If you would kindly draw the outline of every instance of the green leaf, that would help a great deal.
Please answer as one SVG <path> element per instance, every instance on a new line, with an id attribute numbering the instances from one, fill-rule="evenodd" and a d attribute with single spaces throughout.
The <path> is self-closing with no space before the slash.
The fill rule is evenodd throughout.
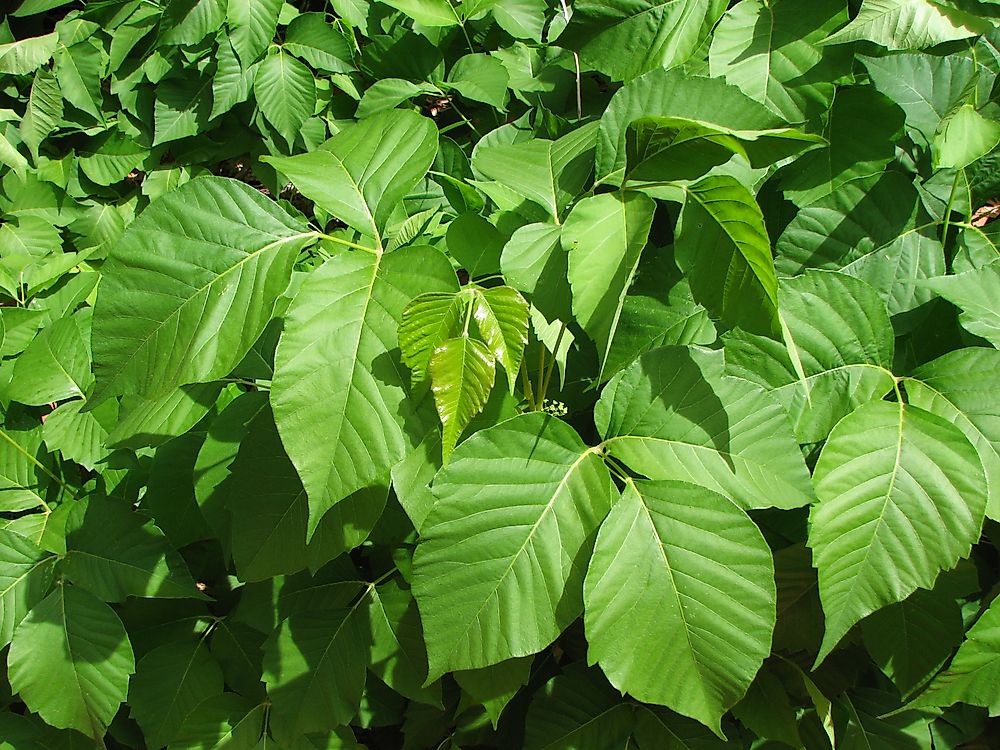
<path id="1" fill-rule="evenodd" d="M 780 288 L 781 314 L 785 329 L 784 342 L 737 331 L 725 338 L 726 373 L 756 384 L 775 394 L 788 411 L 800 444 L 824 441 L 837 422 L 857 407 L 881 398 L 893 388 L 894 336 L 888 313 L 876 292 L 862 281 L 838 273 L 811 271 L 802 276 L 783 280 Z"/>
<path id="2" fill-rule="evenodd" d="M 209 116 L 210 120 L 231 110 L 235 105 L 244 101 L 248 98 L 256 68 L 244 69 L 241 64 L 231 43 L 224 41 L 220 45 L 216 55 L 216 67 L 212 82 L 212 108 Z"/>
<path id="3" fill-rule="evenodd" d="M 90 370 L 90 354 L 87 340 L 79 316 L 60 318 L 42 330 L 23 353 L 17 359 L 7 392 L 9 398 L 29 405 L 41 405 L 66 399 L 83 397 L 93 380 Z"/>
<path id="4" fill-rule="evenodd" d="M 264 157 L 265 161 L 287 176 L 300 192 L 326 211 L 364 234 L 375 238 L 381 247 L 384 231 L 392 211 L 426 173 L 438 151 L 436 129 L 431 121 L 414 113 L 394 110 L 365 119 L 343 130 L 332 138 L 319 150 L 292 157 Z"/>
<path id="5" fill-rule="evenodd" d="M 1000 391 L 1000 354 L 997 350 L 977 347 L 968 347 L 944 355 L 917 368 L 904 382 L 909 403 L 931 412 L 956 425 L 975 447 L 985 471 L 988 489 L 987 517 L 1000 521 L 1000 409 L 997 395 Z"/>
<path id="6" fill-rule="evenodd" d="M 837 191 L 799 211 L 777 239 L 775 266 L 780 274 L 797 275 L 810 268 L 841 271 L 866 281 L 880 292 L 892 315 L 911 310 L 933 298 L 924 280 L 942 274 L 944 267 L 944 250 L 937 237 L 938 232 L 921 205 L 919 193 L 907 177 L 896 172 L 886 172 L 873 184 L 863 180 L 844 184 Z"/>
<path id="7" fill-rule="evenodd" d="M 456 450 L 449 463 L 436 477 L 432 488 L 438 500 L 424 524 L 414 558 L 413 591 L 423 621 L 431 681 L 448 670 L 476 669 L 537 652 L 549 644 L 582 612 L 582 564 L 588 554 L 595 530 L 611 505 L 614 489 L 608 472 L 594 449 L 586 447 L 571 427 L 545 414 L 525 414 L 476 433 Z"/>
<path id="8" fill-rule="evenodd" d="M 51 588 L 54 579 L 55 555 L 40 548 L 24 536 L 5 529 L 0 529 L 0 646 L 7 646 L 11 641 L 14 631 L 30 610 L 42 600 Z"/>
<path id="9" fill-rule="evenodd" d="M 480 413 L 485 405 L 493 386 L 495 375 L 495 357 L 485 344 L 466 335 L 446 340 L 436 347 L 428 365 L 436 407 L 443 428 L 442 449 L 444 461 L 448 460 L 461 434 L 473 417 Z"/>
<path id="10" fill-rule="evenodd" d="M 721 716 L 745 693 L 769 651 L 775 618 L 774 572 L 770 551 L 760 531 L 742 509 L 717 493 L 688 483 L 631 481 L 600 528 L 584 587 L 588 661 L 598 663 L 614 686 L 644 702 L 661 704 L 704 723 L 721 736 Z M 622 651 L 620 644 L 641 633 L 643 649 Z M 663 681 L 662 674 L 675 674 L 678 679 Z"/>
<path id="11" fill-rule="evenodd" d="M 63 115 L 63 98 L 56 78 L 50 71 L 43 69 L 35 75 L 24 116 L 20 124 L 21 136 L 37 164 L 40 144 L 61 125 Z"/>
<path id="12" fill-rule="evenodd" d="M 42 442 L 41 430 L 37 428 L 29 430 L 14 430 L 0 427 L 0 507 L 4 512 L 21 511 L 44 506 L 43 495 L 52 475 L 48 469 L 48 462 L 44 460 L 44 452 L 41 448 Z"/>
<path id="13" fill-rule="evenodd" d="M 415 385 L 428 377 L 428 365 L 437 347 L 446 340 L 458 334 L 466 312 L 471 302 L 467 293 L 456 293 L 432 292 L 423 294 L 413 299 L 403 311 L 398 332 L 401 360 L 412 372 L 412 380 Z"/>
<path id="14" fill-rule="evenodd" d="M 515 381 L 521 365 L 524 348 L 527 343 L 529 305 L 517 290 L 506 286 L 500 286 L 478 290 L 472 304 L 472 316 L 478 325 L 479 331 L 489 350 L 491 355 L 497 359 L 506 371 L 511 394 L 513 394 Z"/>
<path id="15" fill-rule="evenodd" d="M 101 86 L 104 64 L 103 52 L 92 39 L 68 47 L 60 46 L 54 53 L 54 71 L 64 98 L 78 108 L 91 115 L 99 121 L 103 121 L 102 107 L 103 97 Z"/>
<path id="16" fill-rule="evenodd" d="M 449 72 L 446 86 L 458 92 L 464 98 L 484 103 L 498 110 L 505 110 L 509 77 L 507 69 L 500 60 L 485 54 L 469 54 L 458 59 Z"/>
<path id="17" fill-rule="evenodd" d="M 65 574 L 72 581 L 105 601 L 122 601 L 129 596 L 173 598 L 206 598 L 199 593 L 183 559 L 169 543 L 161 531 L 143 516 L 115 502 L 94 498 L 75 503 L 66 518 L 66 538 L 67 552 L 62 563 Z M 115 540 L 113 545 L 108 544 L 108 538 Z"/>
<path id="18" fill-rule="evenodd" d="M 829 142 L 828 146 L 806 154 L 784 172 L 785 176 L 781 183 L 787 197 L 801 208 L 840 191 L 847 183 L 877 176 L 895 156 L 894 142 L 901 137 L 904 117 L 902 111 L 894 102 L 871 87 L 843 87 L 838 90 L 828 113 L 824 134 Z"/>
<path id="19" fill-rule="evenodd" d="M 857 621 L 880 608 L 902 600 L 918 588 L 931 588 L 939 572 L 953 567 L 979 537 L 986 501 L 986 481 L 974 447 L 956 426 L 915 406 L 880 401 L 862 407 L 838 422 L 826 443 L 815 468 L 814 481 L 819 502 L 811 510 L 809 542 L 819 576 L 819 590 L 826 618 L 826 633 L 816 662 L 821 662 Z"/>
<path id="20" fill-rule="evenodd" d="M 145 447 L 157 447 L 186 432 L 196 424 L 212 409 L 220 395 L 223 385 L 219 382 L 193 384 L 174 389 L 166 395 L 150 399 L 137 396 L 127 396 L 122 399 L 120 417 L 108 438 L 108 445 L 117 448 L 139 449 Z"/>
<path id="21" fill-rule="evenodd" d="M 345 36 L 341 34 L 327 21 L 322 13 L 303 13 L 292 20 L 285 31 L 284 49 L 309 63 L 313 68 L 330 73 L 348 73 L 354 70 L 352 50 Z"/>
<path id="22" fill-rule="evenodd" d="M 209 750 L 225 748 L 229 750 L 254 750 L 264 738 L 265 705 L 256 705 L 244 698 L 233 693 L 225 693 L 202 702 L 189 713 L 177 738 L 170 746 L 171 750 Z"/>
<path id="23" fill-rule="evenodd" d="M 309 535 L 313 533 L 324 512 L 352 493 L 381 479 L 424 435 L 414 433 L 419 422 L 416 405 L 407 397 L 405 372 L 396 362 L 397 329 L 404 308 L 413 298 L 428 291 L 454 291 L 458 286 L 450 263 L 441 253 L 428 247 L 411 246 L 383 255 L 355 251 L 338 253 L 306 279 L 285 316 L 285 329 L 278 345 L 271 398 L 277 425 L 286 449 L 300 475 L 309 498 Z"/>
<path id="24" fill-rule="evenodd" d="M 230 469 L 254 419 L 268 406 L 267 394 L 260 392 L 247 392 L 241 394 L 228 404 L 211 423 L 194 465 L 194 487 L 195 497 L 202 514 L 217 536 L 224 539 L 228 536 L 229 524 L 229 511 L 225 506 L 226 494 L 222 488 L 223 483 L 230 474 Z"/>
<path id="25" fill-rule="evenodd" d="M 849 75 L 852 57 L 850 49 L 822 46 L 818 43 L 848 18 L 846 5 L 838 0 L 821 0 L 809 3 L 780 2 L 768 3 L 758 0 L 735 4 L 727 11 L 713 33 L 709 55 L 709 67 L 713 77 L 723 77 L 729 83 L 737 86 L 748 96 L 766 105 L 789 122 L 812 120 L 825 111 L 833 99 L 837 79 Z"/>
<path id="26" fill-rule="evenodd" d="M 572 289 L 573 311 L 577 321 L 597 346 L 600 369 L 604 368 L 619 321 L 626 294 L 634 276 L 652 224 L 655 202 L 641 193 L 625 192 L 603 194 L 583 199 L 577 204 L 567 219 L 563 229 L 562 242 L 568 254 L 568 279 Z"/>
<path id="27" fill-rule="evenodd" d="M 959 321 L 968 331 L 989 341 L 995 346 L 1000 347 L 1000 311 L 993 302 L 1000 294 L 1000 259 L 977 269 L 967 271 L 963 273 L 929 279 L 923 283 L 937 294 L 956 305 L 960 310 Z"/>
<path id="28" fill-rule="evenodd" d="M 112 132 L 94 151 L 81 156 L 78 162 L 81 170 L 91 180 L 99 185 L 110 185 L 122 181 L 134 170 L 141 166 L 149 154 L 149 150 L 139 145 L 136 141 L 123 135 Z"/>
<path id="29" fill-rule="evenodd" d="M 165 8 L 160 24 L 160 40 L 168 44 L 195 45 L 220 28 L 226 17 L 226 0 L 172 0 Z"/>
<path id="30" fill-rule="evenodd" d="M 401 11 L 421 25 L 433 28 L 438 27 L 448 27 L 457 25 L 461 22 L 454 6 L 447 0 L 381 0 L 386 4 Z"/>
<path id="31" fill-rule="evenodd" d="M 91 403 L 98 403 L 114 393 L 133 392 L 150 397 L 162 395 L 182 384 L 212 380 L 227 374 L 246 354 L 273 315 L 278 298 L 287 285 L 297 253 L 314 239 L 314 233 L 248 185 L 230 179 L 207 177 L 195 179 L 152 204 L 128 229 L 122 241 L 115 246 L 105 267 L 94 318 L 94 367 L 97 383 Z"/>
<path id="32" fill-rule="evenodd" d="M 448 224 L 446 239 L 449 254 L 465 268 L 471 278 L 497 273 L 500 269 L 500 257 L 504 246 L 508 238 L 486 220 L 474 213 L 464 213 Z"/>
<path id="33" fill-rule="evenodd" d="M 293 143 L 304 122 L 312 115 L 316 104 L 316 90 L 314 78 L 306 66 L 279 47 L 276 53 L 268 55 L 259 65 L 254 81 L 254 93 L 258 104 L 265 117 L 285 139 L 289 144 Z"/>
<path id="34" fill-rule="evenodd" d="M 274 37 L 282 4 L 281 0 L 227 0 L 226 22 L 230 30 L 229 38 L 243 65 L 247 66 L 254 62 L 268 46 Z"/>
<path id="35" fill-rule="evenodd" d="M 212 102 L 208 94 L 214 90 L 214 78 L 188 74 L 182 77 L 169 78 L 157 84 L 153 118 L 154 134 L 153 146 L 196 135 L 203 129 L 212 113 Z"/>
<path id="36" fill-rule="evenodd" d="M 130 676 L 135 669 L 132 647 L 117 614 L 107 605 L 83 590 L 69 585 L 59 585 L 53 592 L 31 610 L 14 632 L 7 661 L 10 684 L 29 708 L 53 727 L 75 729 L 96 740 L 101 738 L 126 696 Z"/>
<path id="37" fill-rule="evenodd" d="M 663 184 L 670 181 L 699 179 L 732 159 L 734 155 L 746 156 L 745 149 L 735 133 L 687 119 L 675 117 L 643 117 L 629 124 L 626 137 L 626 176 L 624 184 L 637 189 L 670 189 Z"/>
<path id="38" fill-rule="evenodd" d="M 680 215 L 675 243 L 675 254 L 678 265 L 687 275 L 694 299 L 727 326 L 738 326 L 749 332 L 775 336 L 779 333 L 777 313 L 777 282 L 764 218 L 754 196 L 737 180 L 727 175 L 706 178 L 686 188 L 684 205 Z"/>
<path id="39" fill-rule="evenodd" d="M 597 133 L 597 124 L 589 124 L 568 133 L 557 140 L 533 139 L 511 144 L 483 145 L 475 150 L 472 163 L 475 170 L 490 179 L 500 182 L 526 198 L 545 208 L 555 221 L 559 221 L 564 210 L 585 186 L 593 170 L 593 150 Z"/>
<path id="40" fill-rule="evenodd" d="M 889 605 L 867 617 L 862 623 L 864 644 L 876 663 L 891 680 L 904 698 L 926 683 L 951 655 L 953 648 L 962 639 L 963 625 L 961 609 L 953 592 L 948 592 L 946 576 L 942 576 L 934 590 L 919 589 L 901 602 Z"/>
<path id="41" fill-rule="evenodd" d="M 648 117 L 682 118 L 706 127 L 739 132 L 751 163 L 762 165 L 787 156 L 810 144 L 802 139 L 802 133 L 787 130 L 787 123 L 760 103 L 748 97 L 736 87 L 718 79 L 687 75 L 675 70 L 661 70 L 652 71 L 631 82 L 615 93 L 601 119 L 596 148 L 596 174 L 598 181 L 620 185 L 626 165 L 628 126 L 638 119 Z"/>
<path id="42" fill-rule="evenodd" d="M 455 672 L 453 676 L 464 692 L 484 708 L 492 724 L 496 728 L 504 709 L 519 691 L 530 680 L 533 657 L 520 657 L 477 670 L 467 670 Z"/>
<path id="43" fill-rule="evenodd" d="M 370 595 L 369 608 L 372 642 L 369 669 L 395 691 L 413 700 L 440 705 L 440 690 L 422 687 L 427 675 L 427 658 L 418 611 L 411 593 L 393 580 L 374 588 Z"/>
<path id="44" fill-rule="evenodd" d="M 648 0 L 599 2 L 595 0 L 580 0 L 573 4 L 573 14 L 569 26 L 559 38 L 559 45 L 578 50 L 582 61 L 615 80 L 630 80 L 652 69 L 674 67 L 686 61 L 697 49 L 725 9 L 726 3 L 721 0 Z"/>
<path id="45" fill-rule="evenodd" d="M 671 287 L 667 295 L 663 295 L 664 266 L 651 265 L 648 271 L 640 264 L 638 276 L 624 302 L 618 328 L 612 341 L 603 375 L 610 379 L 644 353 L 663 346 L 692 344 L 706 345 L 716 341 L 716 330 L 705 309 L 693 301 L 689 285 L 682 281 Z"/>
<path id="46" fill-rule="evenodd" d="M 441 93 L 436 87 L 428 85 L 418 85 L 403 79 L 390 78 L 378 80 L 366 90 L 359 103 L 356 113 L 357 119 L 363 119 L 383 111 L 392 109 L 420 94 L 430 94 Z"/>
<path id="47" fill-rule="evenodd" d="M 327 732 L 350 721 L 358 711 L 365 682 L 365 672 L 368 661 L 368 635 L 365 621 L 366 609 L 359 604 L 349 609 L 331 609 L 293 614 L 281 624 L 265 645 L 263 677 L 272 703 L 270 718 L 272 729 L 277 737 L 292 736 L 307 732 Z"/>
<path id="48" fill-rule="evenodd" d="M 742 508 L 796 508 L 810 503 L 813 496 L 806 466 L 798 449 L 786 412 L 776 400 L 759 387 L 723 374 L 722 355 L 691 347 L 672 346 L 650 351 L 609 382 L 595 408 L 595 420 L 607 451 L 650 479 L 688 481 L 723 494 Z"/>
<path id="49" fill-rule="evenodd" d="M 838 44 L 863 40 L 871 41 L 893 50 L 921 49 L 950 41 L 963 39 L 990 31 L 992 25 L 981 17 L 951 8 L 931 0 L 863 0 L 860 11 L 848 25 L 824 40 L 825 44 Z"/>
<path id="50" fill-rule="evenodd" d="M 633 724 L 632 708 L 596 669 L 586 669 L 582 663 L 570 665 L 566 672 L 551 679 L 535 694 L 528 710 L 525 727 L 525 750 L 604 750 L 611 747 L 630 747 Z"/>
<path id="51" fill-rule="evenodd" d="M 905 111 L 907 129 L 916 136 L 915 140 L 930 145 L 941 121 L 969 92 L 977 75 L 976 65 L 970 58 L 958 55 L 943 56 L 924 53 L 906 53 L 875 57 L 860 57 L 875 87 Z"/>
<path id="52" fill-rule="evenodd" d="M 93 471 L 101 461 L 107 457 L 110 452 L 108 446 L 108 428 L 114 424 L 118 415 L 118 403 L 109 400 L 92 411 L 82 411 L 87 402 L 78 400 L 61 405 L 46 417 L 42 432 L 46 446 L 51 451 L 59 451 L 64 459 L 78 463 L 85 468 Z"/>
<path id="53" fill-rule="evenodd" d="M 26 75 L 33 72 L 50 60 L 54 53 L 58 44 L 58 34 L 54 32 L 45 35 L 18 40 L 0 45 L 0 74 Z"/>
<path id="54" fill-rule="evenodd" d="M 393 467 L 391 473 L 393 491 L 417 532 L 422 528 L 423 523 L 433 506 L 434 498 L 429 486 L 434 476 L 442 466 L 441 438 L 439 429 L 428 432 L 422 441 L 408 456 Z"/>
<path id="55" fill-rule="evenodd" d="M 1000 142 L 1000 122 L 983 116 L 970 104 L 965 104 L 952 113 L 943 120 L 933 145 L 935 153 L 935 169 L 963 169 L 992 151 Z"/>
<path id="56" fill-rule="evenodd" d="M 310 568 L 315 570 L 330 559 L 359 545 L 368 535 L 382 513 L 386 498 L 385 488 L 376 487 L 354 493 L 320 517 L 311 540 L 307 543 L 309 507 L 302 484 L 282 445 L 269 408 L 261 408 L 245 428 L 246 434 L 220 490 L 227 517 L 228 537 L 238 576 L 245 581 L 257 581 Z"/>
<path id="57" fill-rule="evenodd" d="M 187 717 L 202 702 L 223 694 L 223 673 L 203 641 L 189 639 L 159 646 L 145 654 L 138 663 L 129 688 L 129 703 L 131 716 L 141 728 L 148 747 L 164 747 L 180 735 Z"/>
<path id="58" fill-rule="evenodd" d="M 1000 646 L 1000 600 L 994 599 L 990 606 L 979 618 L 966 635 L 965 639 L 948 668 L 934 679 L 926 690 L 910 706 L 915 707 L 949 706 L 958 702 L 986 707 L 991 715 L 996 715 L 1000 709 L 996 687 L 997 681 L 1000 677 L 1000 662 L 996 659 L 997 650 Z"/>

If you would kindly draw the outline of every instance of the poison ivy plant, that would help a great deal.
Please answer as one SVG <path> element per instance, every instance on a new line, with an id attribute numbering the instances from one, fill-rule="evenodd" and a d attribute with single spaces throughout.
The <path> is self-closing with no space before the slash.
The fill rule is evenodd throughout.
<path id="1" fill-rule="evenodd" d="M 0 22 L 0 748 L 133 750 L 402 749 L 948 748 L 992 746 L 1000 700 L 1000 313 L 1000 29 L 996 0 L 146 0 L 13 0 Z"/>

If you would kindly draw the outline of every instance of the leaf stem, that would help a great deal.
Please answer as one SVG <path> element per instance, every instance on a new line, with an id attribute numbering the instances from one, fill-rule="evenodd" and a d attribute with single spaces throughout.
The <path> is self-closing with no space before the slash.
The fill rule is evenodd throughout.
<path id="1" fill-rule="evenodd" d="M 393 576 L 398 570 L 398 568 L 394 566 L 394 567 L 374 580 L 368 584 L 369 591 L 373 589 L 378 585 Z"/>
<path id="2" fill-rule="evenodd" d="M 4 429 L 0 428 L 0 436 L 9 443 L 12 447 L 23 455 L 37 467 L 58 484 L 60 485 L 63 490 L 73 498 L 76 499 L 76 493 L 61 479 L 29 453 L 19 444 L 10 437 Z M 44 499 L 39 496 L 39 501 L 45 513 L 51 513 L 51 509 Z"/>
<path id="3" fill-rule="evenodd" d="M 344 239 L 321 232 L 316 232 L 316 234 L 319 238 L 323 239 L 352 248 L 378 255 L 379 251 L 377 249 L 358 244 Z"/>
<path id="4" fill-rule="evenodd" d="M 567 328 L 566 324 L 560 321 L 561 327 L 556 339 L 552 352 L 552 356 L 549 362 L 547 370 L 541 386 L 541 397 L 544 404 L 544 399 L 547 394 L 551 379 L 558 355 L 560 346 Z"/>
<path id="5" fill-rule="evenodd" d="M 471 321 L 474 303 L 471 299 L 467 305 L 466 315 L 465 318 L 463 332 L 463 337 L 468 337 L 469 333 L 469 329 Z"/>
<path id="6" fill-rule="evenodd" d="M 451 108 L 459 117 L 477 136 L 482 137 L 482 134 L 476 127 L 457 107 L 452 98 L 451 103 Z"/>
<path id="7" fill-rule="evenodd" d="M 959 181 L 959 177 L 963 174 L 964 170 L 958 169 L 955 174 L 945 211 L 943 222 L 941 240 L 942 246 L 946 248 L 947 238 L 950 227 L 950 222 L 953 204 Z"/>

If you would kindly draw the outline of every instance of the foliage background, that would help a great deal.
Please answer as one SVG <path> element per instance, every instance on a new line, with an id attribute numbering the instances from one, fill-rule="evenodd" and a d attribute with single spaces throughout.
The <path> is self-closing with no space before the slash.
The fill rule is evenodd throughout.
<path id="1" fill-rule="evenodd" d="M 21 0 L 0 24 L 0 748 L 595 748 L 989 748 L 1000 708 L 1000 306 L 1000 246 L 991 201 L 998 191 L 1000 4 L 992 0 L 590 0 L 329 0 Z"/>

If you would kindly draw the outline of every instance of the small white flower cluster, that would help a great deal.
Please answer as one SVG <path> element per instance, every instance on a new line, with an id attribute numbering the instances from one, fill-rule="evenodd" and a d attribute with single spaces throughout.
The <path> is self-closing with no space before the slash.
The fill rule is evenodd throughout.
<path id="1" fill-rule="evenodd" d="M 543 406 L 543 411 L 554 416 L 562 417 L 568 413 L 568 409 L 564 402 L 550 399 L 545 399 Z"/>

